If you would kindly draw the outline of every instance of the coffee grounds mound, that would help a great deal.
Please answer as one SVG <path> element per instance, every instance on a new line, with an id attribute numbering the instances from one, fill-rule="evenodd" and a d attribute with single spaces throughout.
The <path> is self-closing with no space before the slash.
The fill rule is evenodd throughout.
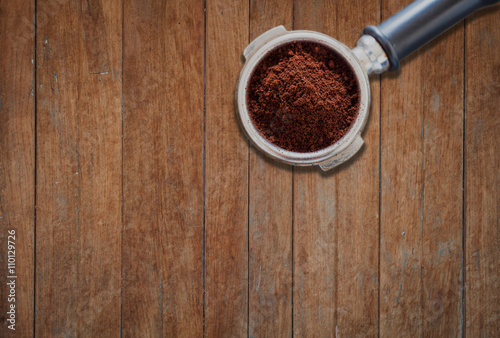
<path id="1" fill-rule="evenodd" d="M 295 152 L 313 152 L 326 148 L 341 139 L 349 130 L 356 118 L 360 103 L 359 85 L 353 70 L 341 55 L 328 47 L 318 43 L 301 41 L 285 44 L 269 52 L 254 69 L 247 88 L 247 103 L 249 114 L 255 127 L 270 142 L 283 149 Z"/>

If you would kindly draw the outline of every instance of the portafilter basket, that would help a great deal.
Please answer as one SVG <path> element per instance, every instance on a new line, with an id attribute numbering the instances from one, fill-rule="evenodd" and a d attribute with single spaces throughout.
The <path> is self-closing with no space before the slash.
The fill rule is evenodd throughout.
<path id="1" fill-rule="evenodd" d="M 496 3 L 500 0 L 417 0 L 378 26 L 369 26 L 365 28 L 355 48 L 351 49 L 333 38 L 321 33 L 306 30 L 288 31 L 282 26 L 275 27 L 259 36 L 246 47 L 243 53 L 246 60 L 239 77 L 236 92 L 236 100 L 240 121 L 247 136 L 260 151 L 273 158 L 286 163 L 299 166 L 318 165 L 324 170 L 329 170 L 348 160 L 361 149 L 363 142 L 361 135 L 368 118 L 370 99 L 369 75 L 398 70 L 399 61 L 436 37 L 477 10 Z M 247 88 L 255 68 L 269 52 L 288 43 L 301 41 L 319 43 L 331 49 L 341 56 L 352 69 L 357 79 L 360 92 L 360 103 L 356 118 L 349 130 L 340 140 L 326 148 L 313 152 L 294 152 L 283 149 L 268 141 L 253 124 L 247 108 Z"/>

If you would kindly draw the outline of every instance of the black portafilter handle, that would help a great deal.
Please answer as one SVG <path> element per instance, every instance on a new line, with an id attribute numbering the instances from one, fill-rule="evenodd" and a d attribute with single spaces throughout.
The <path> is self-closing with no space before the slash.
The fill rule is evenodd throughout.
<path id="1" fill-rule="evenodd" d="M 377 26 L 369 26 L 364 29 L 362 33 L 373 36 L 382 47 L 387 55 L 390 63 L 389 71 L 394 71 L 398 69 L 400 60 L 407 56 L 421 47 L 477 10 L 494 4 L 500 1 L 500 0 L 416 0 L 400 11 Z"/>

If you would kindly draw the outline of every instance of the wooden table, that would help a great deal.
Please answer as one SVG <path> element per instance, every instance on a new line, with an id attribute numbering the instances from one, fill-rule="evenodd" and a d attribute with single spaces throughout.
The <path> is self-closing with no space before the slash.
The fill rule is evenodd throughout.
<path id="1" fill-rule="evenodd" d="M 371 79 L 373 98 L 363 151 L 346 165 L 326 173 L 317 168 L 294 168 L 271 161 L 249 145 L 236 120 L 233 98 L 244 47 L 262 32 L 281 23 L 288 29 L 309 29 L 327 33 L 352 47 L 366 24 L 376 24 L 402 8 L 409 0 L 326 1 L 230 0 L 86 0 L 0 0 L 0 279 L 1 337 L 14 334 L 6 322 L 10 304 L 15 304 L 15 333 L 20 336 L 178 336 L 183 337 L 302 336 L 500 336 L 500 7 L 486 9 L 458 25 L 402 63 L 400 71 Z M 11 274 L 8 270 L 8 234 L 15 230 L 15 303 L 9 303 Z"/>

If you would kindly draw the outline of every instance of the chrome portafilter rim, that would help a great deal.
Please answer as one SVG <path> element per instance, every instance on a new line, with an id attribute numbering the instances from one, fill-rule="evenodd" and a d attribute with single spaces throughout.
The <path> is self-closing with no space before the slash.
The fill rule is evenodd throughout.
<path id="1" fill-rule="evenodd" d="M 305 166 L 319 164 L 326 164 L 322 168 L 326 170 L 331 165 L 335 166 L 340 163 L 327 163 L 334 158 L 338 161 L 342 162 L 353 156 L 339 156 L 343 153 L 350 152 L 357 152 L 363 143 L 360 135 L 367 121 L 371 96 L 368 75 L 365 69 L 356 55 L 348 47 L 336 40 L 324 34 L 311 31 L 287 31 L 281 26 L 263 34 L 262 42 L 259 44 L 258 38 L 247 47 L 244 54 L 247 59 L 240 73 L 236 93 L 236 100 L 239 118 L 246 135 L 259 150 L 275 159 L 292 165 Z M 351 67 L 358 82 L 360 94 L 360 103 L 357 117 L 347 133 L 337 142 L 323 149 L 313 152 L 302 153 L 289 151 L 278 147 L 263 137 L 253 123 L 249 114 L 247 104 L 247 88 L 255 68 L 269 52 L 285 44 L 299 41 L 304 41 L 322 44 L 339 54 Z M 273 36 L 269 36 L 272 31 L 276 32 Z M 265 34 L 268 34 L 268 39 L 265 39 Z"/>
<path id="2" fill-rule="evenodd" d="M 243 54 L 247 60 L 240 74 L 236 95 L 236 100 L 241 123 L 247 135 L 260 150 L 271 157 L 293 165 L 306 165 L 319 164 L 323 170 L 330 169 L 349 159 L 360 149 L 363 143 L 360 134 L 367 121 L 370 99 L 369 74 L 380 74 L 387 70 L 393 71 L 398 69 L 399 61 L 412 53 L 477 10 L 496 4 L 499 0 L 454 1 L 446 0 L 416 0 L 377 26 L 366 26 L 356 46 L 352 51 L 340 42 L 326 35 L 310 31 L 288 31 L 281 25 L 262 34 L 248 45 Z M 358 116 L 348 132 L 336 143 L 324 149 L 309 153 L 296 153 L 279 148 L 268 141 L 258 132 L 250 119 L 246 105 L 246 89 L 253 70 L 260 60 L 271 50 L 289 41 L 306 41 L 320 43 L 329 47 L 343 57 L 352 68 L 358 81 L 361 99 Z"/>

